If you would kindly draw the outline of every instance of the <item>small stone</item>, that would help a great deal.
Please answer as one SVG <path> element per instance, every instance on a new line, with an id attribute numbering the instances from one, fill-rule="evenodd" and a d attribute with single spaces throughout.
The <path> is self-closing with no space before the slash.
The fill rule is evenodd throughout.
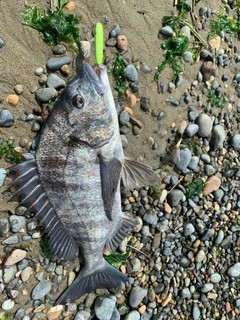
<path id="1" fill-rule="evenodd" d="M 118 35 L 116 38 L 116 44 L 119 50 L 120 49 L 122 51 L 124 51 L 127 47 L 128 43 L 127 38 L 125 35 Z"/>
<path id="2" fill-rule="evenodd" d="M 14 306 L 15 304 L 13 300 L 9 299 L 5 300 L 2 304 L 2 309 L 5 310 L 11 310 Z"/>
<path id="3" fill-rule="evenodd" d="M 84 310 L 82 310 L 78 312 L 77 313 L 74 318 L 74 320 L 86 320 L 90 319 L 90 315 L 91 317 L 90 313 Z"/>
<path id="4" fill-rule="evenodd" d="M 171 99 L 165 99 L 165 101 L 170 103 L 171 105 L 175 106 L 179 106 L 180 104 L 180 100 L 173 98 L 169 98 Z"/>
<path id="5" fill-rule="evenodd" d="M 209 41 L 208 39 L 208 43 L 211 49 L 211 50 L 215 50 L 215 52 L 219 51 L 221 43 L 221 37 L 217 35 L 218 36 L 214 36 L 216 37 L 210 39 Z"/>
<path id="6" fill-rule="evenodd" d="M 16 250 L 12 251 L 10 255 L 7 259 L 5 263 L 5 265 L 6 267 L 11 266 L 15 264 L 20 261 L 26 257 L 26 251 L 24 250 L 18 249 L 14 249 Z"/>
<path id="7" fill-rule="evenodd" d="M 125 316 L 123 320 L 140 320 L 140 315 L 136 310 L 132 310 L 134 311 L 131 311 Z"/>
<path id="8" fill-rule="evenodd" d="M 236 263 L 230 267 L 227 271 L 228 276 L 233 277 L 239 277 L 240 275 L 240 263 L 238 263 L 240 262 Z"/>
<path id="9" fill-rule="evenodd" d="M 174 83 L 173 82 L 169 82 L 168 85 L 168 91 L 169 93 L 173 93 L 176 87 Z"/>
<path id="10" fill-rule="evenodd" d="M 174 33 L 173 29 L 169 26 L 165 26 L 160 30 L 160 34 L 161 33 L 166 36 L 170 36 L 169 37 L 173 35 Z"/>
<path id="11" fill-rule="evenodd" d="M 186 63 L 190 63 L 192 61 L 193 53 L 188 51 L 186 51 L 185 53 L 184 51 L 183 58 L 184 62 Z"/>
<path id="12" fill-rule="evenodd" d="M 4 168 L 0 168 L 0 187 L 2 187 L 7 174 L 7 172 Z M 0 232 L 1 234 L 1 230 Z"/>
<path id="13" fill-rule="evenodd" d="M 0 221 L 0 235 L 3 236 L 7 234 L 9 232 L 10 228 L 9 222 L 7 218 L 1 218 Z"/>
<path id="14" fill-rule="evenodd" d="M 55 74 L 54 73 L 50 73 L 47 78 L 47 86 L 51 88 L 55 88 L 57 90 L 61 89 L 65 87 L 66 87 L 66 82 L 61 78 Z"/>
<path id="15" fill-rule="evenodd" d="M 173 189 L 175 190 L 172 190 L 172 192 L 168 194 L 167 199 L 168 202 L 171 207 L 173 207 L 177 206 L 179 202 L 180 202 L 184 195 L 182 191 L 177 189 Z"/>
<path id="16" fill-rule="evenodd" d="M 28 139 L 24 138 L 22 138 L 21 140 L 20 138 L 19 145 L 23 148 L 25 148 L 28 144 L 29 143 Z"/>
<path id="17" fill-rule="evenodd" d="M 115 301 L 107 297 L 103 296 L 100 296 L 96 298 L 94 305 L 94 310 L 96 315 L 99 320 L 110 320 L 114 309 L 115 307 Z"/>
<path id="18" fill-rule="evenodd" d="M 109 38 L 115 38 L 119 35 L 121 31 L 119 26 L 117 23 L 110 32 L 109 34 Z"/>
<path id="19" fill-rule="evenodd" d="M 19 96 L 15 94 L 11 94 L 7 96 L 6 101 L 11 107 L 14 107 L 18 104 L 19 100 Z"/>
<path id="20" fill-rule="evenodd" d="M 199 128 L 200 127 L 196 124 L 192 124 L 188 125 L 185 131 L 185 135 L 186 133 L 188 137 L 192 137 L 193 136 L 198 132 Z"/>
<path id="21" fill-rule="evenodd" d="M 61 314 L 64 309 L 64 306 L 62 305 L 59 305 L 52 307 L 48 310 L 47 315 L 47 319 L 50 320 L 56 320 L 60 318 Z"/>
<path id="22" fill-rule="evenodd" d="M 75 7 L 75 5 L 74 1 L 70 1 L 68 2 L 64 5 L 64 9 L 65 8 L 70 11 L 71 9 L 72 11 Z"/>
<path id="23" fill-rule="evenodd" d="M 16 94 L 21 95 L 23 91 L 23 85 L 19 84 L 17 84 L 14 88 L 14 92 L 15 90 Z"/>
<path id="24" fill-rule="evenodd" d="M 125 70 L 126 74 L 126 76 L 129 81 L 136 82 L 138 81 L 138 73 L 135 67 L 133 66 L 135 65 L 129 64 L 126 68 Z"/>
<path id="25" fill-rule="evenodd" d="M 10 111 L 9 111 L 5 109 L 4 108 L 0 114 L 0 127 L 10 127 L 12 126 L 14 122 L 14 118 Z"/>
<path id="26" fill-rule="evenodd" d="M 21 216 L 13 215 L 11 217 L 10 215 L 9 221 L 10 219 L 10 224 L 12 232 L 20 232 L 20 230 L 24 227 L 25 223 L 25 218 Z"/>
<path id="27" fill-rule="evenodd" d="M 146 222 L 152 225 L 156 225 L 158 221 L 158 218 L 156 214 L 151 211 L 149 213 L 148 211 L 145 215 L 144 213 L 143 220 Z"/>
<path id="28" fill-rule="evenodd" d="M 39 68 L 35 69 L 34 73 L 36 76 L 40 76 L 43 72 L 45 70 L 41 67 L 37 67 Z"/>
<path id="29" fill-rule="evenodd" d="M 230 141 L 231 146 L 232 146 L 235 151 L 239 151 L 240 149 L 240 134 L 234 134 L 234 135 Z"/>
<path id="30" fill-rule="evenodd" d="M 210 142 L 211 150 L 215 151 L 215 150 L 219 149 L 222 145 L 225 139 L 226 135 L 224 128 L 220 125 L 215 125 L 212 130 L 212 134 Z"/>
<path id="31" fill-rule="evenodd" d="M 208 50 L 204 49 L 203 48 L 200 52 L 200 58 L 202 59 L 206 59 L 210 54 Z"/>
<path id="32" fill-rule="evenodd" d="M 190 41 L 191 37 L 191 32 L 189 27 L 188 26 L 184 26 L 180 29 L 179 34 L 181 35 L 183 35 L 186 36 Z"/>
<path id="33" fill-rule="evenodd" d="M 52 48 L 52 50 L 53 54 L 58 55 L 62 55 L 66 53 L 66 47 L 64 45 L 60 44 L 61 45 L 58 45 Z"/>
<path id="34" fill-rule="evenodd" d="M 62 74 L 62 75 L 67 76 L 69 75 L 69 66 L 67 64 L 63 65 L 60 69 L 60 70 Z"/>
<path id="35" fill-rule="evenodd" d="M 138 83 L 131 82 L 130 81 L 129 86 L 131 89 L 133 93 L 135 93 L 139 91 L 141 87 L 142 86 Z"/>
<path id="36" fill-rule="evenodd" d="M 210 279 L 212 283 L 219 283 L 221 280 L 221 275 L 218 273 L 213 273 L 212 275 L 211 273 Z"/>
<path id="37" fill-rule="evenodd" d="M 39 84 L 43 86 L 46 85 L 47 81 L 47 77 L 48 78 L 46 74 L 42 74 L 39 78 L 38 83 L 39 81 Z"/>
<path id="38" fill-rule="evenodd" d="M 41 128 L 40 124 L 39 123 L 35 121 L 36 122 L 33 122 L 31 129 L 32 132 L 38 132 Z"/>
<path id="39" fill-rule="evenodd" d="M 29 266 L 28 266 L 22 270 L 21 274 L 21 278 L 23 282 L 27 282 L 32 274 L 33 274 L 33 269 Z"/>
<path id="40" fill-rule="evenodd" d="M 199 162 L 199 158 L 196 156 L 192 156 L 190 161 L 188 165 L 188 168 L 192 170 L 196 169 L 196 166 L 197 168 Z"/>
<path id="41" fill-rule="evenodd" d="M 144 97 L 141 97 L 140 100 L 140 107 L 144 112 L 148 112 L 149 110 L 149 106 L 148 99 Z"/>
<path id="42" fill-rule="evenodd" d="M 37 284 L 33 289 L 31 293 L 31 299 L 36 300 L 41 299 L 50 291 L 51 287 L 51 283 L 47 280 L 43 280 Z"/>
<path id="43" fill-rule="evenodd" d="M 195 255 L 195 260 L 197 263 L 201 262 L 205 259 L 206 255 L 204 251 L 203 250 L 199 250 L 196 256 Z"/>
<path id="44" fill-rule="evenodd" d="M 201 316 L 200 308 L 199 308 L 198 304 L 194 303 L 192 312 L 192 316 L 194 320 L 199 320 Z"/>
<path id="45" fill-rule="evenodd" d="M 81 43 L 81 54 L 84 59 L 88 59 L 90 57 L 91 47 L 91 43 L 88 41 L 80 41 Z"/>
<path id="46" fill-rule="evenodd" d="M 205 196 L 219 189 L 221 184 L 221 180 L 216 176 L 211 176 L 211 177 L 207 179 L 206 183 L 203 190 L 203 195 Z"/>
<path id="47" fill-rule="evenodd" d="M 196 122 L 196 123 L 199 127 L 198 134 L 200 137 L 206 137 L 210 135 L 212 130 L 212 121 L 210 117 L 206 114 L 201 114 L 197 117 Z"/>
<path id="48" fill-rule="evenodd" d="M 122 146 L 124 149 L 127 148 L 128 144 L 128 141 L 126 136 L 124 135 L 120 135 L 121 142 Z"/>
<path id="49" fill-rule="evenodd" d="M 152 68 L 145 63 L 141 63 L 140 68 L 141 71 L 145 74 L 151 73 L 152 72 Z"/>
<path id="50" fill-rule="evenodd" d="M 172 158 L 173 162 L 178 170 L 182 171 L 186 170 L 186 169 L 190 162 L 192 155 L 191 151 L 189 149 L 185 148 L 186 149 L 181 149 L 179 153 L 175 152 Z"/>
<path id="51" fill-rule="evenodd" d="M 131 289 L 129 296 L 129 305 L 133 308 L 137 308 L 140 303 L 143 299 L 143 298 L 147 296 L 147 289 L 137 286 Z"/>
<path id="52" fill-rule="evenodd" d="M 207 11 L 207 7 L 200 7 L 199 10 L 199 16 L 203 16 L 206 15 Z"/>
<path id="53" fill-rule="evenodd" d="M 18 244 L 19 242 L 19 236 L 17 235 L 13 235 L 11 236 L 10 236 L 3 241 L 2 240 L 2 244 L 12 245 L 13 244 Z"/>
<path id="54" fill-rule="evenodd" d="M 172 293 L 170 293 L 172 292 L 168 293 L 167 297 L 161 302 L 161 306 L 164 307 L 172 300 Z"/>
<path id="55" fill-rule="evenodd" d="M 1 37 L 0 38 L 0 48 L 3 48 L 6 44 L 5 40 Z"/>
<path id="56" fill-rule="evenodd" d="M 124 110 L 120 113 L 119 120 L 120 125 L 122 125 L 122 126 L 126 124 L 130 121 L 130 117 L 127 111 L 125 110 Z"/>
<path id="57" fill-rule="evenodd" d="M 114 47 L 116 44 L 117 43 L 116 38 L 111 38 L 107 40 L 106 45 L 110 47 Z"/>
<path id="58" fill-rule="evenodd" d="M 54 88 L 40 88 L 42 89 L 38 89 L 35 93 L 37 101 L 38 99 L 41 102 L 46 103 L 50 101 L 52 99 L 56 98 L 58 95 L 58 93 L 56 89 Z"/>
<path id="59" fill-rule="evenodd" d="M 209 80 L 213 72 L 213 62 L 211 61 L 204 61 L 200 69 L 200 71 L 203 77 L 203 79 L 205 82 Z"/>
<path id="60" fill-rule="evenodd" d="M 203 284 L 203 285 L 201 289 L 201 292 L 204 293 L 211 292 L 209 291 L 213 290 L 214 286 L 212 283 L 207 283 Z"/>
<path id="61" fill-rule="evenodd" d="M 60 69 L 63 65 L 68 64 L 70 64 L 71 61 L 69 57 L 67 56 L 63 56 L 61 57 L 57 57 L 51 58 L 48 60 L 46 65 L 48 69 L 55 71 Z"/>
<path id="62" fill-rule="evenodd" d="M 192 234 L 193 232 L 194 234 L 195 229 L 192 223 L 186 223 L 185 225 L 184 223 L 183 230 L 183 235 L 186 237 Z"/>

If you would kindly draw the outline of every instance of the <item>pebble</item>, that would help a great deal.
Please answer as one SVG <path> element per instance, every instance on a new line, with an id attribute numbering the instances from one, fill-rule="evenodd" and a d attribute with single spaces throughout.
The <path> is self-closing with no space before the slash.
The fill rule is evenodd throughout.
<path id="1" fill-rule="evenodd" d="M 55 88 L 57 90 L 61 89 L 65 87 L 66 87 L 66 82 L 61 78 L 55 74 L 54 73 L 50 73 L 47 78 L 47 86 L 51 88 Z"/>
<path id="2" fill-rule="evenodd" d="M 40 124 L 38 122 L 34 121 L 31 127 L 31 131 L 34 132 L 38 132 L 41 128 Z"/>
<path id="3" fill-rule="evenodd" d="M 2 236 L 6 235 L 9 231 L 10 230 L 10 226 L 9 222 L 7 218 L 1 218 L 0 221 L 0 235 Z"/>
<path id="4" fill-rule="evenodd" d="M 18 244 L 19 242 L 19 236 L 17 235 L 13 235 L 11 236 L 10 236 L 4 240 L 3 239 L 2 244 L 10 245 L 14 244 Z"/>
<path id="5" fill-rule="evenodd" d="M 149 212 L 148 212 L 143 216 L 143 220 L 148 223 L 152 225 L 156 225 L 158 221 L 158 218 L 156 214 L 151 211 Z"/>
<path id="6" fill-rule="evenodd" d="M 240 263 L 238 262 L 236 263 L 230 267 L 227 271 L 228 276 L 233 277 L 239 277 L 240 275 Z"/>
<path id="7" fill-rule="evenodd" d="M 67 51 L 65 46 L 61 44 L 59 45 L 58 45 L 52 48 L 52 50 L 53 54 L 58 55 L 62 55 L 66 53 L 66 51 Z"/>
<path id="8" fill-rule="evenodd" d="M 219 283 L 221 280 L 221 275 L 218 273 L 213 273 L 212 275 L 211 273 L 210 279 L 212 283 Z"/>
<path id="9" fill-rule="evenodd" d="M 186 223 L 185 225 L 184 223 L 183 230 L 183 235 L 186 237 L 190 235 L 195 232 L 195 229 L 192 223 Z"/>
<path id="10" fill-rule="evenodd" d="M 235 133 L 230 142 L 231 145 L 235 151 L 239 151 L 240 149 L 240 134 Z"/>
<path id="11" fill-rule="evenodd" d="M 131 289 L 129 296 L 129 305 L 133 308 L 137 308 L 140 303 L 143 299 L 145 297 L 146 297 L 148 292 L 147 289 L 137 286 Z"/>
<path id="12" fill-rule="evenodd" d="M 214 286 L 212 283 L 207 283 L 203 284 L 203 285 L 201 289 L 201 292 L 204 293 L 205 293 L 209 292 L 213 290 Z"/>
<path id="13" fill-rule="evenodd" d="M 221 147 L 225 139 L 226 135 L 224 128 L 220 125 L 217 125 L 213 127 L 212 132 L 210 144 L 211 148 L 211 150 L 215 151 Z"/>
<path id="14" fill-rule="evenodd" d="M 126 136 L 121 134 L 120 136 L 121 142 L 123 149 L 127 148 L 128 144 L 128 141 Z"/>
<path id="15" fill-rule="evenodd" d="M 116 44 L 119 50 L 122 51 L 126 50 L 128 44 L 127 37 L 124 35 L 118 35 L 116 38 Z"/>
<path id="16" fill-rule="evenodd" d="M 18 249 L 14 249 L 16 250 L 12 251 L 10 255 L 7 259 L 5 263 L 5 265 L 6 267 L 11 266 L 22 260 L 26 257 L 26 253 L 27 254 L 25 250 Z"/>
<path id="17" fill-rule="evenodd" d="M 192 155 L 191 151 L 187 148 L 183 149 L 181 149 L 179 153 L 175 152 L 172 158 L 173 162 L 178 170 L 182 171 L 186 170 L 186 169 L 190 162 Z"/>
<path id="18" fill-rule="evenodd" d="M 96 315 L 99 320 L 109 320 L 111 319 L 115 306 L 115 300 L 105 296 L 100 296 L 96 298 L 94 305 L 94 310 Z"/>
<path id="19" fill-rule="evenodd" d="M 83 310 L 78 312 L 77 312 L 76 316 L 75 314 L 74 320 L 88 320 L 90 317 L 90 313 L 87 311 Z M 115 319 L 110 319 L 113 320 Z"/>
<path id="20" fill-rule="evenodd" d="M 119 26 L 117 23 L 110 32 L 109 34 L 109 38 L 115 38 L 119 35 L 121 31 Z"/>
<path id="21" fill-rule="evenodd" d="M 170 103 L 171 105 L 175 106 L 179 106 L 180 104 L 180 100 L 173 98 L 169 98 L 171 99 L 165 99 L 165 101 Z"/>
<path id="22" fill-rule="evenodd" d="M 210 135 L 212 130 L 212 121 L 210 117 L 206 114 L 203 113 L 199 115 L 196 120 L 196 124 L 199 126 L 198 135 L 201 137 L 206 137 Z"/>
<path id="23" fill-rule="evenodd" d="M 34 73 L 36 76 L 40 76 L 44 71 L 45 70 L 41 67 L 39 67 L 35 69 Z"/>
<path id="24" fill-rule="evenodd" d="M 183 59 L 185 63 L 190 63 L 192 61 L 193 53 L 188 51 L 185 51 L 183 55 Z"/>
<path id="25" fill-rule="evenodd" d="M 182 199 L 184 195 L 182 191 L 177 189 L 172 190 L 169 194 L 168 193 L 167 200 L 168 202 L 171 207 L 174 207 L 178 205 L 178 204 Z"/>
<path id="26" fill-rule="evenodd" d="M 62 305 L 56 305 L 58 306 L 51 307 L 47 312 L 47 319 L 50 320 L 56 320 L 60 318 L 61 314 L 64 309 L 64 306 Z"/>
<path id="27" fill-rule="evenodd" d="M 200 308 L 199 308 L 198 304 L 194 303 L 193 306 L 192 314 L 193 320 L 199 320 L 201 316 Z"/>
<path id="28" fill-rule="evenodd" d="M 31 293 L 31 298 L 34 300 L 42 299 L 50 290 L 51 288 L 51 283 L 47 280 L 42 280 L 34 287 Z"/>
<path id="29" fill-rule="evenodd" d="M 195 260 L 197 263 L 201 262 L 205 259 L 206 255 L 204 251 L 203 250 L 199 250 L 196 256 L 195 255 Z"/>
<path id="30" fill-rule="evenodd" d="M 141 71 L 145 74 L 151 73 L 152 72 L 152 68 L 145 63 L 141 63 L 140 68 Z"/>
<path id="31" fill-rule="evenodd" d="M 21 95 L 22 94 L 24 89 L 23 86 L 24 85 L 18 84 L 16 86 L 15 84 L 14 91 L 17 93 L 15 94 Z"/>
<path id="32" fill-rule="evenodd" d="M 0 187 L 2 187 L 7 174 L 7 172 L 4 168 L 0 168 Z"/>
<path id="33" fill-rule="evenodd" d="M 199 128 L 200 127 L 196 124 L 190 124 L 190 126 L 189 124 L 185 130 L 185 134 L 189 137 L 192 137 L 193 136 L 198 132 Z"/>
<path id="34" fill-rule="evenodd" d="M 160 31 L 160 33 L 166 36 L 171 37 L 174 33 L 173 29 L 169 26 L 164 26 Z"/>
<path id="35" fill-rule="evenodd" d="M 15 94 L 11 94 L 7 96 L 6 101 L 11 107 L 14 107 L 18 104 L 19 100 L 19 96 Z"/>
<path id="36" fill-rule="evenodd" d="M 119 118 L 119 122 L 121 126 L 122 124 L 122 126 L 126 124 L 130 121 L 130 117 L 127 111 L 124 110 L 120 113 Z"/>
<path id="37" fill-rule="evenodd" d="M 14 122 L 14 118 L 10 111 L 9 111 L 5 109 L 4 108 L 0 114 L 0 127 L 10 127 L 12 126 Z"/>
<path id="38" fill-rule="evenodd" d="M 56 89 L 54 88 L 39 88 L 35 93 L 37 101 L 38 99 L 41 102 L 46 103 L 50 101 L 52 99 L 56 98 L 58 95 L 58 93 Z"/>
<path id="39" fill-rule="evenodd" d="M 141 87 L 142 86 L 138 83 L 130 82 L 129 86 L 131 89 L 133 93 L 135 93 L 139 91 Z"/>
<path id="40" fill-rule="evenodd" d="M 2 309 L 5 310 L 11 310 L 14 306 L 15 304 L 13 300 L 9 299 L 5 300 L 2 304 Z"/>
<path id="41" fill-rule="evenodd" d="M 179 34 L 181 35 L 183 35 L 186 36 L 190 41 L 191 37 L 191 32 L 189 27 L 188 26 L 184 26 L 180 29 Z"/>
<path id="42" fill-rule="evenodd" d="M 12 232 L 17 233 L 15 232 L 20 232 L 23 227 L 24 227 L 25 223 L 25 218 L 21 216 L 13 215 L 11 217 L 10 215 L 9 221 L 10 219 L 10 224 Z"/>
<path id="43" fill-rule="evenodd" d="M 61 57 L 57 57 L 51 58 L 48 60 L 46 65 L 48 69 L 52 70 L 53 71 L 59 70 L 62 66 L 66 64 L 70 64 L 71 61 L 69 57 L 67 56 L 63 56 Z"/>
<path id="44" fill-rule="evenodd" d="M 214 175 L 207 179 L 207 180 L 203 190 L 203 195 L 205 196 L 219 189 L 221 184 L 221 180 L 216 176 L 215 177 Z"/>
<path id="45" fill-rule="evenodd" d="M 3 48 L 6 44 L 5 40 L 1 37 L 0 38 L 0 48 Z"/>
<path id="46" fill-rule="evenodd" d="M 81 50 L 80 48 L 81 52 L 80 50 L 82 56 L 84 59 L 88 59 L 90 57 L 91 47 L 91 43 L 88 41 L 80 41 L 81 45 Z M 64 63 L 64 65 L 67 64 L 69 63 Z"/>
<path id="47" fill-rule="evenodd" d="M 138 81 L 138 73 L 134 65 L 131 64 L 127 65 L 127 66 L 125 70 L 126 74 L 126 76 L 129 81 L 136 82 Z"/>

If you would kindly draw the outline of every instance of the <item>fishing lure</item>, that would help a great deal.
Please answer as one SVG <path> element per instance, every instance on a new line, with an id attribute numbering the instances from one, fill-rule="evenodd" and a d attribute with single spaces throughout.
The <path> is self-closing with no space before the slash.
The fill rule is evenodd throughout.
<path id="1" fill-rule="evenodd" d="M 95 57 L 97 65 L 98 65 L 102 64 L 103 56 L 103 27 L 101 23 L 99 21 L 96 25 L 95 32 Z"/>

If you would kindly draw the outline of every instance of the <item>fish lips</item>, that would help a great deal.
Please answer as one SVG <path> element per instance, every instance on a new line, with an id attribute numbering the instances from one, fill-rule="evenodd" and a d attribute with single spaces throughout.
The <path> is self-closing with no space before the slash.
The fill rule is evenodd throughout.
<path id="1" fill-rule="evenodd" d="M 81 68 L 78 77 L 80 78 L 84 76 L 88 76 L 86 77 L 90 80 L 94 87 L 97 93 L 101 96 L 105 93 L 106 89 L 106 85 L 103 84 L 101 80 L 101 74 L 102 72 L 106 72 L 106 67 L 102 65 L 99 67 L 98 71 L 99 75 L 95 72 L 89 64 L 85 63 L 84 63 Z"/>

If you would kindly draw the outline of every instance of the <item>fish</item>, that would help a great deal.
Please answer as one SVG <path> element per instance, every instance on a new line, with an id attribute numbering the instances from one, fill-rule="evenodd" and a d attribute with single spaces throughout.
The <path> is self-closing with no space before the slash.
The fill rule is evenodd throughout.
<path id="1" fill-rule="evenodd" d="M 155 184 L 159 179 L 159 175 L 149 166 L 124 156 L 120 137 L 117 113 L 107 73 L 107 67 L 101 64 L 96 71 L 88 64 L 84 63 L 76 76 L 63 90 L 42 127 L 36 152 L 23 154 L 25 161 L 10 168 L 19 175 L 9 184 L 18 188 L 11 198 L 16 199 L 30 211 L 34 213 L 37 221 L 49 238 L 49 249 L 61 259 L 72 261 L 79 257 L 81 268 L 79 273 L 75 280 L 62 294 L 56 301 L 55 305 L 73 302 L 85 294 L 100 288 L 107 289 L 120 286 L 122 282 L 127 281 L 127 277 L 118 270 L 107 263 L 103 256 L 103 251 L 106 246 L 109 251 L 114 251 L 122 241 L 133 229 L 137 223 L 136 219 L 121 210 L 121 195 L 120 188 L 121 180 L 125 188 L 132 188 Z"/>

